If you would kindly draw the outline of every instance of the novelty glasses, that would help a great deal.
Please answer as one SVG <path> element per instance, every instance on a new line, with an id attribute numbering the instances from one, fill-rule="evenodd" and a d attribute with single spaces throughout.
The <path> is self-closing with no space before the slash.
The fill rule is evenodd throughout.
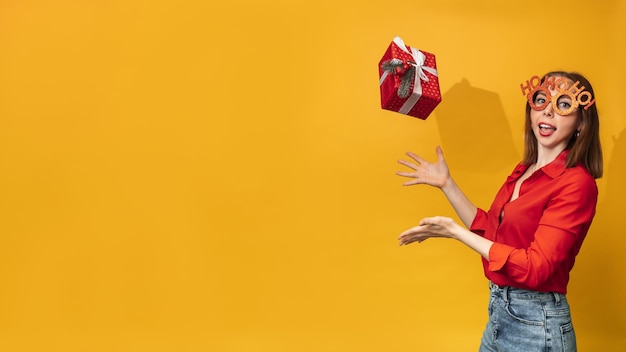
<path id="1" fill-rule="evenodd" d="M 569 115 L 580 106 L 584 106 L 585 111 L 596 102 L 590 92 L 585 90 L 585 86 L 579 86 L 579 80 L 573 83 L 565 77 L 547 76 L 542 83 L 540 76 L 535 75 L 525 82 L 519 85 L 523 94 L 527 97 L 530 107 L 535 110 L 540 111 L 546 108 L 548 104 L 552 103 L 553 110 L 558 114 L 562 116 Z M 556 92 L 554 96 L 551 94 L 551 90 Z"/>

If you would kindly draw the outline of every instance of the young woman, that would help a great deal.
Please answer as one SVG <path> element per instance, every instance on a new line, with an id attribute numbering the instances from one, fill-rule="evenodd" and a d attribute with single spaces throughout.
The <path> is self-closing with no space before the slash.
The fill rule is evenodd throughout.
<path id="1" fill-rule="evenodd" d="M 417 226 L 407 230 L 399 236 L 400 246 L 434 237 L 455 238 L 481 255 L 485 274 L 490 288 L 489 319 L 481 341 L 480 351 L 530 352 L 535 351 L 576 351 L 576 340 L 566 295 L 570 271 L 594 217 L 598 193 L 595 179 L 602 177 L 602 154 L 599 136 L 599 121 L 593 90 L 588 80 L 578 73 L 564 72 L 550 72 L 542 78 L 535 76 L 521 85 L 522 92 L 527 96 L 524 157 L 501 187 L 488 211 L 477 208 L 462 192 L 452 178 L 440 147 L 436 148 L 437 162 L 431 163 L 412 153 L 406 153 L 413 161 L 398 160 L 413 171 L 396 172 L 400 176 L 411 178 L 404 185 L 427 184 L 441 189 L 466 227 L 459 225 L 452 218 L 437 216 L 422 219 Z"/>

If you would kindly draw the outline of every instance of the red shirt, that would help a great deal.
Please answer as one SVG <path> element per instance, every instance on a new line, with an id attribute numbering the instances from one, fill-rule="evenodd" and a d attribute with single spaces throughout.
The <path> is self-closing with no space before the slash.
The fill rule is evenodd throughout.
<path id="1" fill-rule="evenodd" d="M 497 194 L 488 212 L 479 209 L 469 230 L 495 242 L 489 252 L 489 262 L 483 258 L 484 275 L 497 285 L 514 287 L 544 292 L 566 293 L 571 269 L 595 214 L 598 192 L 596 182 L 589 172 L 581 165 L 565 169 L 565 161 L 568 151 L 564 151 L 551 163 L 538 170 L 523 182 L 517 199 L 510 201 L 516 182 L 529 166 L 518 164 Z"/>

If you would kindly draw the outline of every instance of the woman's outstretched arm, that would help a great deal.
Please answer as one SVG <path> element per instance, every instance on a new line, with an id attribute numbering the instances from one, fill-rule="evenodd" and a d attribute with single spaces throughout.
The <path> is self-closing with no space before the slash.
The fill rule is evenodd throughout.
<path id="1" fill-rule="evenodd" d="M 458 240 L 479 254 L 488 261 L 489 259 L 489 252 L 494 242 L 493 242 L 470 231 L 458 224 L 453 219 L 446 217 L 437 216 L 435 217 L 425 218 L 420 221 L 418 226 L 409 229 L 403 232 L 399 237 L 400 245 L 406 245 L 415 242 L 421 242 L 429 238 L 452 238 Z"/>

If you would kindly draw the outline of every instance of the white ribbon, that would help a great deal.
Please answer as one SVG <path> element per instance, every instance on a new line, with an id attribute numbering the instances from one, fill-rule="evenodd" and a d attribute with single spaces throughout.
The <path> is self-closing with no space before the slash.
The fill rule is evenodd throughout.
<path id="1" fill-rule="evenodd" d="M 432 68 L 424 65 L 425 59 L 425 55 L 420 51 L 415 48 L 411 47 L 410 50 L 408 48 L 400 37 L 396 36 L 393 41 L 400 49 L 412 56 L 414 63 L 409 63 L 416 68 L 416 72 L 414 80 L 413 91 L 411 95 L 398 111 L 399 113 L 406 114 L 413 108 L 422 95 L 422 90 L 421 81 L 429 82 L 429 79 L 424 71 L 426 71 L 438 77 L 437 69 Z M 390 73 L 386 70 L 381 76 L 379 83 L 380 86 Z"/>

